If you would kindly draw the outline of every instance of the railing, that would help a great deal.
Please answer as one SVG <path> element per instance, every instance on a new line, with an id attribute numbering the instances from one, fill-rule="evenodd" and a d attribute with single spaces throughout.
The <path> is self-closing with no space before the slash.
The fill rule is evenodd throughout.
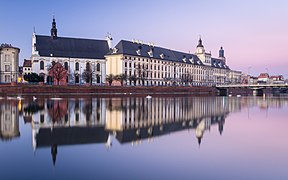
<path id="1" fill-rule="evenodd" d="M 285 84 L 243 84 L 227 85 L 219 85 L 215 86 L 218 88 L 261 88 L 276 87 L 281 87 L 288 88 L 288 84 L 287 83 Z"/>

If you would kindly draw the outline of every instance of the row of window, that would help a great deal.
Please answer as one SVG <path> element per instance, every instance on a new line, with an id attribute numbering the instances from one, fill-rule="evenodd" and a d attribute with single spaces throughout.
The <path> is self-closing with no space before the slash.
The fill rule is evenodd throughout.
<path id="1" fill-rule="evenodd" d="M 96 65 L 96 71 L 101 71 L 101 65 L 102 64 L 98 63 Z M 44 61 L 40 61 L 40 70 L 44 70 Z M 69 65 L 68 62 L 64 62 L 64 67 L 67 71 L 69 69 Z M 80 67 L 79 69 L 80 65 L 79 67 L 79 62 L 76 62 L 75 65 L 75 70 L 78 71 L 79 71 Z M 89 67 L 90 67 L 90 63 L 88 61 L 86 64 L 86 68 Z"/>
<path id="2" fill-rule="evenodd" d="M 199 74 L 201 75 L 208 74 L 212 75 L 213 74 L 213 70 L 212 69 L 206 70 L 198 68 L 179 68 L 178 71 L 176 67 L 168 66 L 169 67 L 165 66 L 166 67 L 162 66 L 163 67 L 158 66 L 158 70 L 157 72 L 161 71 L 162 72 L 163 70 L 163 73 L 170 72 L 179 72 L 180 74 L 187 73 Z M 148 65 L 141 65 L 139 64 L 137 68 L 139 70 L 148 72 L 149 71 L 157 70 L 156 66 L 155 64 L 154 70 L 151 64 L 151 69 L 149 69 Z M 125 62 L 125 69 L 127 72 L 127 62 Z M 220 72 L 224 73 L 224 71 L 217 71 L 215 72 Z M 131 68 L 131 63 L 129 63 L 129 67 Z"/>

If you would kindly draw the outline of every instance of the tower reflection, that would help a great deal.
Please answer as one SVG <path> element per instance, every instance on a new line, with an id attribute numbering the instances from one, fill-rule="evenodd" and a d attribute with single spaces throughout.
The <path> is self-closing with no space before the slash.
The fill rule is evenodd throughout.
<path id="1" fill-rule="evenodd" d="M 94 144 L 98 143 L 103 144 L 108 149 L 112 148 L 113 140 L 117 140 L 121 144 L 131 143 L 132 145 L 137 144 L 145 140 L 149 141 L 154 138 L 184 130 L 190 130 L 195 129 L 195 135 L 200 144 L 206 130 L 210 130 L 211 126 L 218 126 L 219 132 L 222 135 L 226 116 L 228 115 L 230 111 L 234 111 L 241 105 L 229 105 L 227 98 L 195 98 L 176 97 L 174 98 L 156 98 L 150 99 L 133 97 L 133 98 L 104 99 L 106 98 L 91 99 L 61 100 L 57 101 L 45 100 L 32 107 L 38 107 L 38 111 L 32 114 L 32 128 L 33 146 L 34 150 L 41 148 L 50 147 L 53 163 L 56 163 L 57 147 L 65 145 Z M 26 107 L 31 107 L 29 103 Z"/>
<path id="2" fill-rule="evenodd" d="M 25 123 L 31 124 L 32 128 L 32 140 L 34 151 L 40 148 L 51 148 L 51 153 L 53 164 L 56 163 L 58 148 L 65 145 L 98 144 L 102 144 L 108 149 L 112 148 L 113 141 L 117 141 L 121 144 L 140 144 L 144 141 L 150 141 L 155 138 L 176 132 L 188 130 L 195 132 L 195 139 L 201 144 L 206 132 L 212 128 L 216 127 L 221 135 L 225 132 L 225 121 L 228 115 L 232 112 L 236 112 L 246 108 L 257 106 L 261 109 L 266 109 L 267 114 L 269 108 L 280 108 L 288 105 L 288 99 L 282 98 L 256 98 L 252 97 L 246 98 L 212 97 L 175 97 L 171 98 L 155 97 L 151 99 L 132 97 L 128 98 L 95 98 L 73 99 L 52 100 L 39 98 L 37 101 L 4 99 L 0 103 L 0 138 L 3 140 L 10 140 L 20 136 L 19 127 L 19 118 L 23 118 Z"/>

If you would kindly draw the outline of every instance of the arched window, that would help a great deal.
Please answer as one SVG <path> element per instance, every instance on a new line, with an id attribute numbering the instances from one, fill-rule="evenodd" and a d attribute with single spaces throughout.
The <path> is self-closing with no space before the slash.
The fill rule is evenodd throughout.
<path id="1" fill-rule="evenodd" d="M 65 62 L 64 65 L 65 70 L 68 70 L 68 62 Z"/>
<path id="2" fill-rule="evenodd" d="M 76 75 L 75 78 L 75 83 L 78 84 L 80 82 L 79 75 Z"/>
<path id="3" fill-rule="evenodd" d="M 97 67 L 96 67 L 98 72 L 101 71 L 101 67 L 100 63 L 97 63 Z"/>
<path id="4" fill-rule="evenodd" d="M 44 70 L 44 61 L 40 61 L 40 70 Z"/>
<path id="5" fill-rule="evenodd" d="M 88 61 L 86 64 L 86 71 L 90 71 L 91 67 L 90 69 L 90 63 Z"/>
<path id="6" fill-rule="evenodd" d="M 101 83 L 101 79 L 99 75 L 97 75 L 97 84 L 100 84 Z"/>
<path id="7" fill-rule="evenodd" d="M 79 71 L 79 62 L 76 62 L 75 65 L 75 70 L 78 71 Z"/>

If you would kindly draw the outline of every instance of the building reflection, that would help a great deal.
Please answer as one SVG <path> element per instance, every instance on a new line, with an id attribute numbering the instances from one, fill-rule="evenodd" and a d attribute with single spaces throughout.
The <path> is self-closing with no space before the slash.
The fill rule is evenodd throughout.
<path id="1" fill-rule="evenodd" d="M 11 140 L 20 136 L 19 125 L 19 112 L 17 108 L 18 102 L 19 101 L 13 100 L 8 101 L 6 100 L 1 100 L 0 107 L 0 139 L 5 140 Z"/>
<path id="2" fill-rule="evenodd" d="M 197 139 L 200 144 L 206 130 L 210 130 L 212 125 L 218 126 L 219 133 L 222 134 L 226 117 L 234 106 L 229 106 L 227 99 L 223 98 L 192 98 L 179 97 L 175 98 L 154 98 L 150 99 L 142 98 L 130 98 L 108 99 L 103 98 L 95 99 L 82 99 L 51 101 L 47 99 L 37 105 L 31 103 L 26 105 L 24 116 L 31 117 L 32 127 L 33 146 L 34 150 L 41 148 L 50 147 L 53 164 L 56 162 L 57 148 L 64 145 L 94 144 L 99 143 L 105 145 L 108 150 L 112 147 L 113 140 L 117 140 L 120 144 L 131 143 L 132 145 L 138 144 L 144 140 L 150 141 L 154 138 L 175 132 L 190 129 L 195 129 Z M 33 112 L 32 115 L 27 112 Z"/>
<path id="3" fill-rule="evenodd" d="M 65 145 L 98 144 L 102 144 L 108 149 L 112 148 L 113 141 L 117 141 L 121 144 L 128 144 L 137 145 L 147 140 L 149 142 L 155 138 L 176 132 L 188 130 L 195 132 L 195 138 L 200 145 L 204 137 L 206 132 L 214 128 L 218 130 L 220 135 L 224 133 L 224 129 L 225 121 L 230 112 L 234 112 L 241 111 L 241 109 L 257 106 L 262 109 L 265 108 L 280 108 L 284 106 L 288 106 L 288 99 L 278 98 L 255 98 L 251 97 L 247 98 L 211 97 L 184 97 L 166 98 L 156 97 L 151 99 L 131 97 L 132 98 L 98 98 L 50 100 L 51 99 L 37 99 L 37 101 L 26 99 L 22 101 L 17 100 L 4 100 L 0 102 L 0 117 L 1 139 L 6 140 L 12 139 L 20 136 L 19 127 L 19 118 L 23 117 L 24 123 L 32 125 L 32 140 L 34 151 L 40 148 L 51 148 L 51 153 L 53 164 L 56 163 L 58 148 Z"/>

